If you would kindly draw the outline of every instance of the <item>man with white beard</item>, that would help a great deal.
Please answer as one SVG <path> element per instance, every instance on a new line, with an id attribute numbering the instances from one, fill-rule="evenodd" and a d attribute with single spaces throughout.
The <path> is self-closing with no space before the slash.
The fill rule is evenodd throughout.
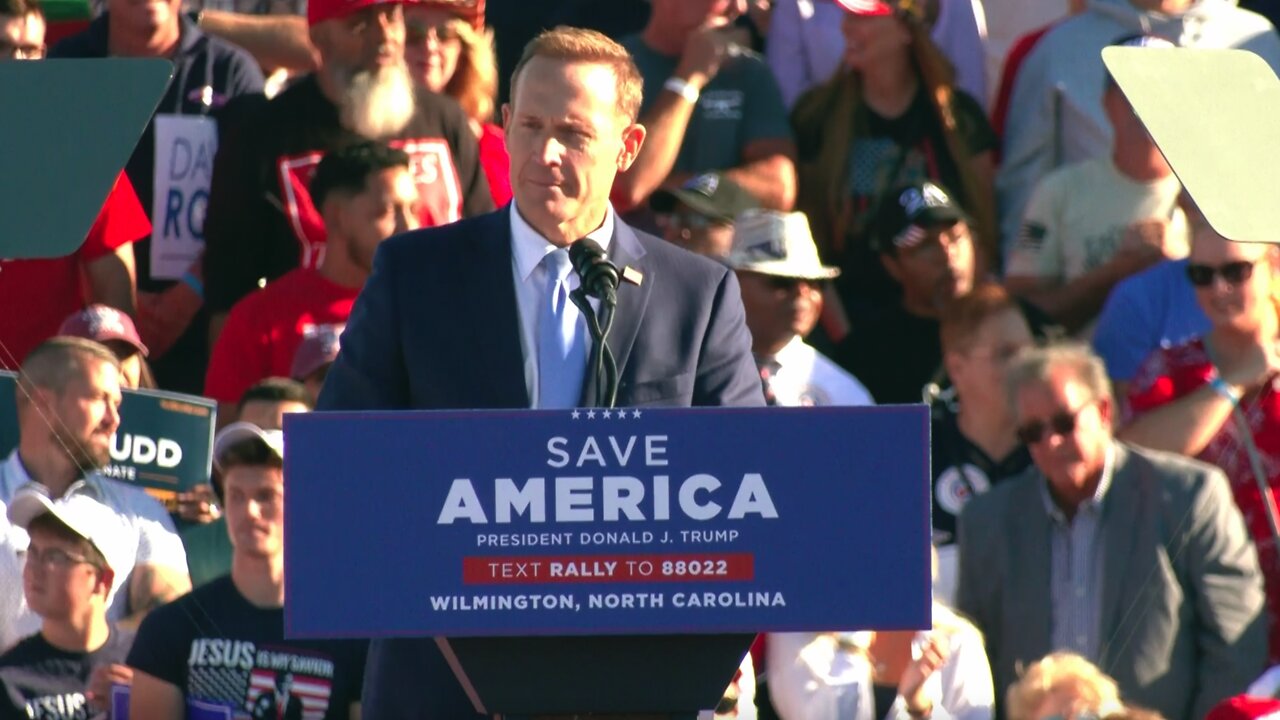
<path id="1" fill-rule="evenodd" d="M 408 153 L 420 196 L 418 217 L 423 227 L 440 225 L 493 210 L 488 186 L 479 165 L 476 139 L 461 108 L 451 98 L 415 90 L 404 61 L 404 25 L 401 5 L 394 0 L 312 0 L 307 6 L 311 40 L 318 52 L 319 69 L 269 101 L 243 102 L 234 110 L 238 121 L 222 142 L 214 166 L 205 237 L 206 302 L 211 312 L 211 346 L 231 306 L 250 291 L 296 267 L 315 268 L 323 257 L 326 239 L 324 222 L 307 192 L 317 165 L 327 151 L 365 140 L 381 140 Z"/>

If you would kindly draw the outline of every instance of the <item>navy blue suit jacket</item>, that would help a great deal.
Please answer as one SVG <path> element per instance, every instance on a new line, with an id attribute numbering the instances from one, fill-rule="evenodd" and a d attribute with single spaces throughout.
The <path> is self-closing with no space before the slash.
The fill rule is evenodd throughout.
<path id="1" fill-rule="evenodd" d="M 376 253 L 373 272 L 355 304 L 341 341 L 341 352 L 328 375 L 318 403 L 318 410 L 516 408 L 529 407 L 512 266 L 509 208 L 440 227 L 408 233 L 385 241 Z M 757 406 L 765 404 L 735 275 L 726 268 L 617 221 L 608 254 L 614 265 L 636 269 L 643 277 L 641 284 L 622 283 L 609 343 L 620 370 L 617 406 Z M 448 718 L 476 716 L 473 709 L 432 639 L 403 639 L 372 642 L 366 675 L 363 715 L 372 718 Z M 595 397 L 595 380 L 588 372 L 582 397 Z"/>

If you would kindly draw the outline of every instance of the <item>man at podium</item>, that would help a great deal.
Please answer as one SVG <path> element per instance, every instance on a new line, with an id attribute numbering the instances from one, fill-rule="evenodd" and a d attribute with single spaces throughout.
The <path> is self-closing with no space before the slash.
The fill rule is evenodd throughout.
<path id="1" fill-rule="evenodd" d="M 614 178 L 633 164 L 647 133 L 636 121 L 643 83 L 632 59 L 622 47 L 596 32 L 558 27 L 531 41 L 513 75 L 512 102 L 503 108 L 514 203 L 495 213 L 390 239 L 379 248 L 370 279 L 355 304 L 342 343 L 319 400 L 320 410 L 386 409 L 563 408 L 583 405 L 593 383 L 586 363 L 592 346 L 584 317 L 567 297 L 580 283 L 570 266 L 568 247 L 585 236 L 599 244 L 622 277 L 609 345 L 619 366 L 618 406 L 763 405 L 763 397 L 736 279 L 728 269 L 625 225 L 607 201 Z M 364 699 L 365 715 L 378 718 L 467 717 L 475 712 L 434 643 L 428 639 L 375 641 L 371 647 Z"/>

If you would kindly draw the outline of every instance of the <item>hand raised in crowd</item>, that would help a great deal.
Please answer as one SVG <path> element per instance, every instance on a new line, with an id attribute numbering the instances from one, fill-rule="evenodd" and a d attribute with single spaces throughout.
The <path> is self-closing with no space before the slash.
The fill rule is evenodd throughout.
<path id="1" fill-rule="evenodd" d="M 109 712 L 111 703 L 111 687 L 115 685 L 130 686 L 132 681 L 133 669 L 126 665 L 113 663 L 96 666 L 91 674 L 85 696 L 90 706 L 95 713 Z"/>
<path id="2" fill-rule="evenodd" d="M 932 711 L 932 703 L 925 691 L 926 681 L 945 663 L 950 651 L 949 645 L 944 637 L 932 636 L 922 649 L 920 657 L 913 660 L 904 670 L 898 685 L 898 692 L 903 699 L 908 713 L 914 717 L 928 717 Z"/>
<path id="3" fill-rule="evenodd" d="M 185 521 L 206 524 L 218 519 L 221 515 L 212 486 L 206 483 L 193 487 L 190 491 L 176 494 L 178 514 Z"/>
<path id="4" fill-rule="evenodd" d="M 726 59 L 736 52 L 736 46 L 722 19 L 706 25 L 691 33 L 688 38 L 675 76 L 683 78 L 700 89 L 712 80 L 718 73 Z"/>
<path id="5" fill-rule="evenodd" d="M 1179 249 L 1173 245 L 1179 241 L 1172 234 L 1170 221 L 1165 218 L 1150 218 L 1135 222 L 1125 229 L 1113 260 L 1125 267 L 1128 275 L 1137 272 L 1167 258 L 1177 256 Z M 1185 253 L 1185 247 L 1181 250 Z"/>
<path id="6" fill-rule="evenodd" d="M 150 358 L 162 357 L 186 330 L 203 304 L 203 300 L 197 292 L 185 282 L 178 282 L 161 292 L 157 293 L 138 291 L 137 316 L 139 333 L 150 351 Z"/>

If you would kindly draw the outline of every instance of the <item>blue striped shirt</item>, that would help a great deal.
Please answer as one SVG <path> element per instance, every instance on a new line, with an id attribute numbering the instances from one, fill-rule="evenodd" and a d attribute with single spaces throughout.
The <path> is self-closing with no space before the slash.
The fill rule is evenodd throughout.
<path id="1" fill-rule="evenodd" d="M 1050 495 L 1047 478 L 1042 486 L 1042 498 L 1050 521 L 1051 553 L 1051 639 L 1053 650 L 1070 650 L 1096 663 L 1101 645 L 1100 624 L 1104 548 L 1101 541 L 1101 523 L 1105 497 L 1112 481 L 1115 449 L 1113 444 L 1107 449 L 1102 475 L 1093 496 L 1078 506 L 1073 517 L 1069 520 Z"/>

